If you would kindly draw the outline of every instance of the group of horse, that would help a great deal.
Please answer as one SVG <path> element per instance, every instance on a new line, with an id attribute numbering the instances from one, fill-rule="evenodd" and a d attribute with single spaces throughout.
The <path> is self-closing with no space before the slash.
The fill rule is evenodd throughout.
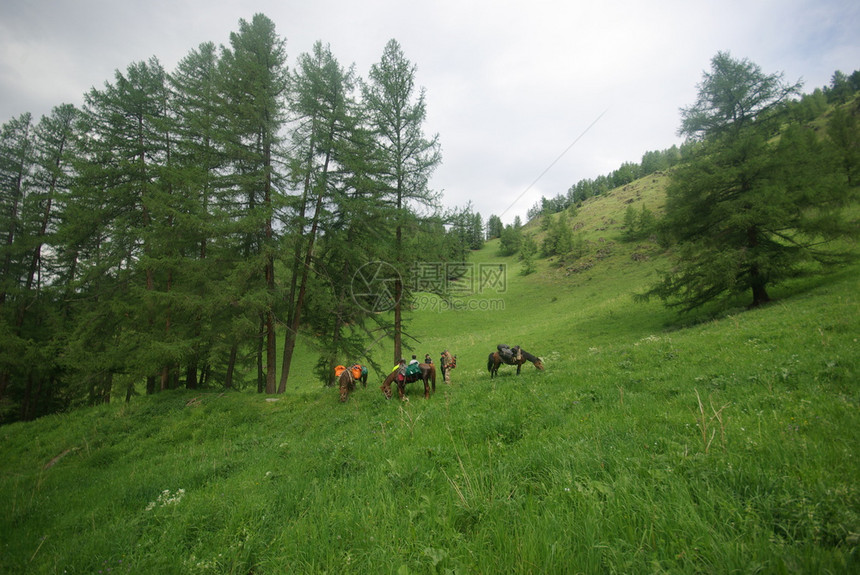
<path id="1" fill-rule="evenodd" d="M 424 398 L 429 400 L 431 392 L 435 393 L 436 385 L 436 369 L 434 363 L 419 363 L 419 372 L 411 376 L 398 377 L 400 370 L 396 369 L 389 373 L 382 382 L 381 389 L 387 399 L 392 398 L 392 383 L 396 383 L 399 397 L 402 401 L 405 396 L 405 387 L 407 383 L 422 381 L 424 385 Z M 518 376 L 523 364 L 530 361 L 537 369 L 542 371 L 544 367 L 541 359 L 518 347 L 514 348 L 513 353 L 505 353 L 510 349 L 505 346 L 498 346 L 499 350 L 489 354 L 487 367 L 492 380 L 496 375 L 501 364 L 516 366 Z M 367 382 L 367 369 L 357 364 L 348 369 L 344 368 L 340 373 L 335 373 L 338 378 L 341 402 L 347 401 L 349 393 L 355 389 L 355 381 L 360 380 L 365 389 Z"/>

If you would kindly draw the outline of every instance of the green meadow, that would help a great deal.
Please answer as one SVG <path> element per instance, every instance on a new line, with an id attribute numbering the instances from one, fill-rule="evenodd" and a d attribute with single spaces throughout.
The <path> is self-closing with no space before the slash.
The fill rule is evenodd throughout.
<path id="1" fill-rule="evenodd" d="M 407 401 L 384 399 L 376 372 L 341 405 L 336 388 L 324 388 L 311 374 L 316 357 L 305 347 L 285 395 L 267 396 L 245 391 L 171 391 L 0 427 L 0 573 L 112 574 L 449 573 L 860 573 L 860 396 L 857 382 L 860 332 L 859 267 L 847 267 L 777 286 L 772 305 L 748 311 L 743 300 L 681 317 L 658 302 L 633 303 L 632 294 L 645 288 L 667 261 L 653 242 L 623 243 L 621 223 L 627 204 L 659 210 L 663 177 L 652 176 L 584 203 L 571 219 L 586 249 L 579 260 L 538 260 L 536 273 L 522 276 L 519 260 L 498 256 L 498 239 L 472 255 L 473 283 L 461 279 L 451 300 L 418 293 L 405 338 L 419 357 L 448 349 L 459 358 L 450 386 L 437 379 L 435 395 L 425 401 L 420 383 L 407 386 Z M 517 344 L 543 359 L 547 369 L 501 367 L 498 378 L 489 379 L 486 356 L 500 343 Z M 483 282 L 481 271 L 502 271 L 493 282 Z"/>

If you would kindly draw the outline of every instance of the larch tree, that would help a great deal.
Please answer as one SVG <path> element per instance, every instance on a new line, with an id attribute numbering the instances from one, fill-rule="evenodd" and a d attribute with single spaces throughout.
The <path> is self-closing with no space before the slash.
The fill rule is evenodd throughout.
<path id="1" fill-rule="evenodd" d="M 287 267 L 291 270 L 290 285 L 286 294 L 287 308 L 287 324 L 278 393 L 285 390 L 311 278 L 316 242 L 322 231 L 328 233 L 327 226 L 337 189 L 342 186 L 351 169 L 344 160 L 342 149 L 358 138 L 358 114 L 353 94 L 356 81 L 352 70 L 344 70 L 327 46 L 317 41 L 310 52 L 299 55 L 295 72 L 291 76 L 291 108 L 294 124 L 290 157 L 290 179 L 301 192 L 286 224 L 291 231 L 292 257 Z"/>
<path id="2" fill-rule="evenodd" d="M 66 104 L 54 108 L 50 114 L 41 118 L 34 131 L 33 146 L 33 167 L 26 181 L 26 192 L 23 204 L 22 237 L 23 273 L 13 326 L 14 334 L 26 343 L 26 352 L 19 355 L 26 369 L 19 374 L 24 385 L 21 401 L 21 419 L 25 420 L 50 412 L 58 407 L 56 398 L 64 394 L 60 382 L 61 370 L 56 359 L 66 327 L 60 312 L 58 293 L 51 280 L 58 276 L 59 269 L 54 260 L 56 241 L 55 234 L 64 202 L 67 198 L 72 174 L 70 167 L 70 154 L 73 149 L 75 136 L 74 124 L 79 114 L 74 106 Z"/>
<path id="3" fill-rule="evenodd" d="M 404 229 L 416 209 L 435 206 L 437 198 L 428 185 L 431 174 L 442 161 L 438 134 L 428 139 L 422 130 L 426 119 L 425 91 L 415 87 L 416 67 L 405 56 L 399 43 L 392 39 L 385 46 L 381 59 L 371 67 L 368 80 L 363 86 L 362 94 L 371 129 L 374 133 L 380 161 L 377 182 L 386 199 L 395 210 L 394 221 L 390 223 L 394 230 L 395 261 L 391 262 L 400 274 L 394 278 L 393 304 L 394 308 L 394 363 L 402 357 L 402 310 L 404 302 L 404 283 L 401 277 L 411 265 L 403 248 Z"/>
<path id="4" fill-rule="evenodd" d="M 235 338 L 223 337 L 229 330 L 231 312 L 234 308 L 225 296 L 230 291 L 225 288 L 227 266 L 219 265 L 221 218 L 219 214 L 227 188 L 224 123 L 229 114 L 219 95 L 218 55 L 214 44 L 206 42 L 185 56 L 169 78 L 173 93 L 172 106 L 176 139 L 173 156 L 178 238 L 182 240 L 182 246 L 177 255 L 182 259 L 182 272 L 173 291 L 182 299 L 182 305 L 177 307 L 177 314 L 181 314 L 186 349 L 185 384 L 189 389 L 204 385 L 218 356 L 236 358 L 230 350 L 239 344 Z M 224 379 L 225 387 L 232 387 L 233 366 L 228 359 Z"/>
<path id="5" fill-rule="evenodd" d="M 257 311 L 260 329 L 258 352 L 258 391 L 276 393 L 275 258 L 277 247 L 273 222 L 281 201 L 278 181 L 281 134 L 285 119 L 288 78 L 286 60 L 285 41 L 277 35 L 274 23 L 263 14 L 255 14 L 250 23 L 240 19 L 239 31 L 230 34 L 230 47 L 223 50 L 219 64 L 226 107 L 230 109 L 226 130 L 230 135 L 225 150 L 231 164 L 230 171 L 236 193 L 233 218 L 235 238 L 239 240 L 236 255 L 245 261 L 244 270 L 237 268 L 237 278 L 249 288 L 236 294 Z"/>
<path id="6" fill-rule="evenodd" d="M 0 367 L 0 400 L 6 395 L 14 367 L 20 367 L 26 345 L 14 328 L 17 304 L 22 298 L 21 287 L 25 272 L 26 251 L 22 247 L 25 234 L 22 208 L 25 196 L 26 181 L 33 168 L 33 137 L 32 115 L 25 113 L 3 125 L 0 129 L 0 230 L 4 230 L 0 239 Z"/>
<path id="7" fill-rule="evenodd" d="M 166 374 L 175 360 L 175 350 L 163 344 L 170 328 L 169 314 L 164 295 L 169 290 L 172 279 L 164 260 L 172 249 L 171 184 L 169 169 L 171 138 L 167 121 L 167 76 L 158 59 L 128 65 L 125 74 L 117 70 L 114 82 L 86 93 L 83 120 L 85 136 L 81 139 L 73 187 L 82 220 L 66 222 L 82 231 L 89 222 L 88 237 L 77 237 L 83 243 L 78 249 L 90 249 L 76 282 L 94 290 L 86 321 L 81 322 L 78 331 L 69 341 L 75 352 L 91 359 L 88 372 L 93 397 L 108 399 L 114 374 L 123 370 L 145 376 L 149 394 L 167 386 Z"/>
<path id="8" fill-rule="evenodd" d="M 642 297 L 656 296 L 686 312 L 716 299 L 750 292 L 752 307 L 770 301 L 769 287 L 796 274 L 803 263 L 812 260 L 825 261 L 830 253 L 828 242 L 846 231 L 839 208 L 851 193 L 847 178 L 834 171 L 834 156 L 812 131 L 801 125 L 785 126 L 789 119 L 786 102 L 799 91 L 799 84 L 785 84 L 781 74 L 765 75 L 757 65 L 722 52 L 713 57 L 711 71 L 704 74 L 695 105 L 682 110 L 681 133 L 693 141 L 691 157 L 674 171 L 667 192 L 666 212 L 660 228 L 674 249 L 673 267 Z"/>
<path id="9" fill-rule="evenodd" d="M 0 227 L 3 231 L 0 247 L 0 309 L 4 306 L 10 291 L 15 289 L 21 275 L 15 269 L 20 260 L 16 247 L 21 226 L 21 211 L 24 198 L 25 181 L 32 167 L 33 142 L 32 131 L 32 114 L 26 113 L 3 125 L 0 134 Z"/>

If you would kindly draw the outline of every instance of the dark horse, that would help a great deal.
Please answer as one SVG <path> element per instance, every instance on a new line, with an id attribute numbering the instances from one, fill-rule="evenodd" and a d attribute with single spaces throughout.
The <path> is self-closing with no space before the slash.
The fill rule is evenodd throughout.
<path id="1" fill-rule="evenodd" d="M 343 370 L 338 377 L 340 397 L 341 402 L 347 401 L 349 393 L 355 390 L 355 382 L 358 378 L 362 383 L 362 386 L 366 388 L 368 372 L 366 367 L 356 364 L 351 367 Z"/>
<path id="2" fill-rule="evenodd" d="M 519 376 L 522 364 L 528 361 L 532 362 L 538 370 L 543 370 L 544 366 L 541 359 L 521 349 L 518 354 L 510 358 L 504 357 L 498 352 L 493 352 L 489 354 L 487 366 L 492 378 L 496 375 L 499 367 L 503 363 L 510 365 L 516 365 L 517 369 L 517 374 Z"/>
<path id="3" fill-rule="evenodd" d="M 389 374 L 382 383 L 381 388 L 386 398 L 390 399 L 392 395 L 391 384 L 396 381 L 398 390 L 399 398 L 403 401 L 405 392 L 405 384 L 420 380 L 424 382 L 424 398 L 429 400 L 430 394 L 430 389 L 432 384 L 432 390 L 435 394 L 436 370 L 434 364 L 419 363 L 420 373 L 415 376 L 406 377 L 402 381 L 397 379 L 398 369 L 396 369 Z"/>

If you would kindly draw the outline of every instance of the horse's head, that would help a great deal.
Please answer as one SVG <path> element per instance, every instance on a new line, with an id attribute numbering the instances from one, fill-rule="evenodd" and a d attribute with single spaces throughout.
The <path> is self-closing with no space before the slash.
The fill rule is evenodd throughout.
<path id="1" fill-rule="evenodd" d="M 539 370 L 544 370 L 544 366 L 542 362 L 538 357 L 534 362 L 533 361 L 535 367 Z"/>

